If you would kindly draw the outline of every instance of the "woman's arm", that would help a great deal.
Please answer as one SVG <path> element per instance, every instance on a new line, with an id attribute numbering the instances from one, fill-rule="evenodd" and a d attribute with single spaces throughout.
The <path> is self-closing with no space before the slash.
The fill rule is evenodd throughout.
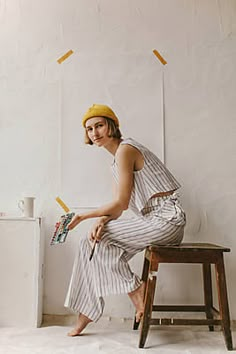
<path id="1" fill-rule="evenodd" d="M 128 208 L 129 203 L 133 186 L 133 175 L 136 153 L 135 149 L 129 145 L 120 145 L 117 151 L 116 156 L 116 161 L 118 168 L 119 182 L 118 180 L 117 190 L 114 197 L 113 201 L 96 209 L 80 215 L 76 215 L 68 226 L 69 229 L 72 229 L 82 221 L 91 218 L 107 216 L 109 220 L 113 219 L 117 219 L 122 213 L 122 212 Z"/>

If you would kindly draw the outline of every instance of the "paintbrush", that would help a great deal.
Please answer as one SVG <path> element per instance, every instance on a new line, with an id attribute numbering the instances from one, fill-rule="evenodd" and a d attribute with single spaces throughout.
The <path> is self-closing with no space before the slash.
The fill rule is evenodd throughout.
<path id="1" fill-rule="evenodd" d="M 89 261 L 91 261 L 94 253 L 97 241 L 96 238 L 93 243 L 92 249 L 90 254 Z"/>
<path id="2" fill-rule="evenodd" d="M 92 258 L 95 250 L 96 244 L 97 242 L 98 244 L 98 240 L 96 238 L 93 243 L 92 249 L 90 255 L 89 260 L 90 262 Z M 99 226 L 97 232 L 102 226 L 101 225 Z"/>

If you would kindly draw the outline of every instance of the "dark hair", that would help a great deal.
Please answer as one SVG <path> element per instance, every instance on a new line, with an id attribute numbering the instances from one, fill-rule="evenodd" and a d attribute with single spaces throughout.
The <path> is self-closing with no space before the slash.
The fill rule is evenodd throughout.
<path id="1" fill-rule="evenodd" d="M 115 138 L 120 139 L 121 137 L 122 136 L 118 126 L 115 123 L 112 119 L 106 117 L 102 117 L 105 118 L 106 122 L 108 126 L 108 136 L 111 137 Z M 87 131 L 85 128 L 85 144 L 93 145 L 93 143 L 88 136 Z"/>

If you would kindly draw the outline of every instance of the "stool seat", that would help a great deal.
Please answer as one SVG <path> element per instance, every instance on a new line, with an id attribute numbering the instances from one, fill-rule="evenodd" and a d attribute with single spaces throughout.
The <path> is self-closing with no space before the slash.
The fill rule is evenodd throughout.
<path id="1" fill-rule="evenodd" d="M 142 279 L 145 285 L 144 298 L 144 310 L 140 335 L 139 347 L 144 348 L 150 325 L 207 325 L 210 331 L 214 331 L 214 325 L 220 325 L 224 334 L 226 346 L 229 351 L 233 349 L 227 293 L 223 253 L 230 252 L 231 249 L 209 243 L 183 243 L 178 246 L 167 245 L 169 246 L 157 246 L 152 245 L 147 247 L 145 252 Z M 156 284 L 156 280 L 158 269 L 160 263 L 182 263 L 189 264 L 194 263 L 202 265 L 203 276 L 204 304 L 200 305 L 153 305 Z M 167 312 L 204 312 L 206 315 L 206 319 L 153 318 L 151 313 L 156 311 Z M 213 305 L 212 284 L 211 269 L 211 264 L 215 264 L 216 282 L 218 293 L 219 311 Z M 138 329 L 139 324 L 135 319 L 133 329 Z"/>
<path id="2" fill-rule="evenodd" d="M 154 245 L 148 246 L 148 248 L 150 251 L 157 252 L 157 251 L 162 249 L 167 250 L 175 250 L 179 252 L 182 252 L 190 250 L 192 251 L 197 250 L 195 251 L 204 250 L 216 250 L 226 252 L 230 252 L 230 248 L 226 248 L 218 245 L 207 243 L 183 243 L 177 246 L 173 245 L 159 246 Z"/>

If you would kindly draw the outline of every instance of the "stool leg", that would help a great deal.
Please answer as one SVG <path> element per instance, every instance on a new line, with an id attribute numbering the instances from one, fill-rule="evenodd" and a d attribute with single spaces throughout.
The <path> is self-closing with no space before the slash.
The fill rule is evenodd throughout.
<path id="1" fill-rule="evenodd" d="M 215 265 L 216 273 L 217 287 L 218 291 L 219 303 L 220 313 L 222 321 L 222 328 L 224 335 L 227 349 L 229 350 L 233 350 L 232 336 L 231 334 L 230 323 L 229 308 L 228 303 L 227 290 L 225 272 L 223 256 L 223 252 L 219 258 L 219 259 Z"/>
<path id="2" fill-rule="evenodd" d="M 213 319 L 213 315 L 211 310 L 213 306 L 212 286 L 211 268 L 211 264 L 207 264 L 203 263 L 203 274 L 204 290 L 205 310 L 207 319 Z M 214 331 L 214 326 L 210 324 L 209 329 L 210 331 Z"/>
<path id="3" fill-rule="evenodd" d="M 145 298 L 146 290 L 147 286 L 147 282 L 149 266 L 149 261 L 146 256 L 148 252 L 146 251 L 145 250 L 144 262 L 142 274 L 142 281 L 143 281 L 145 285 L 144 294 L 144 300 Z M 139 323 L 141 322 L 136 322 L 136 317 L 134 317 L 133 330 L 137 330 L 139 326 Z"/>
<path id="4" fill-rule="evenodd" d="M 156 282 L 156 276 L 150 276 L 150 271 L 152 271 L 156 272 L 158 268 L 158 264 L 156 262 L 152 262 L 152 259 L 150 258 L 151 259 L 150 263 L 148 280 L 147 281 L 145 298 L 144 305 L 144 312 L 142 321 L 142 325 L 140 335 L 139 348 L 143 348 L 145 344 L 149 329 L 150 325 L 150 321 L 152 317 L 153 302 L 154 298 Z"/>

